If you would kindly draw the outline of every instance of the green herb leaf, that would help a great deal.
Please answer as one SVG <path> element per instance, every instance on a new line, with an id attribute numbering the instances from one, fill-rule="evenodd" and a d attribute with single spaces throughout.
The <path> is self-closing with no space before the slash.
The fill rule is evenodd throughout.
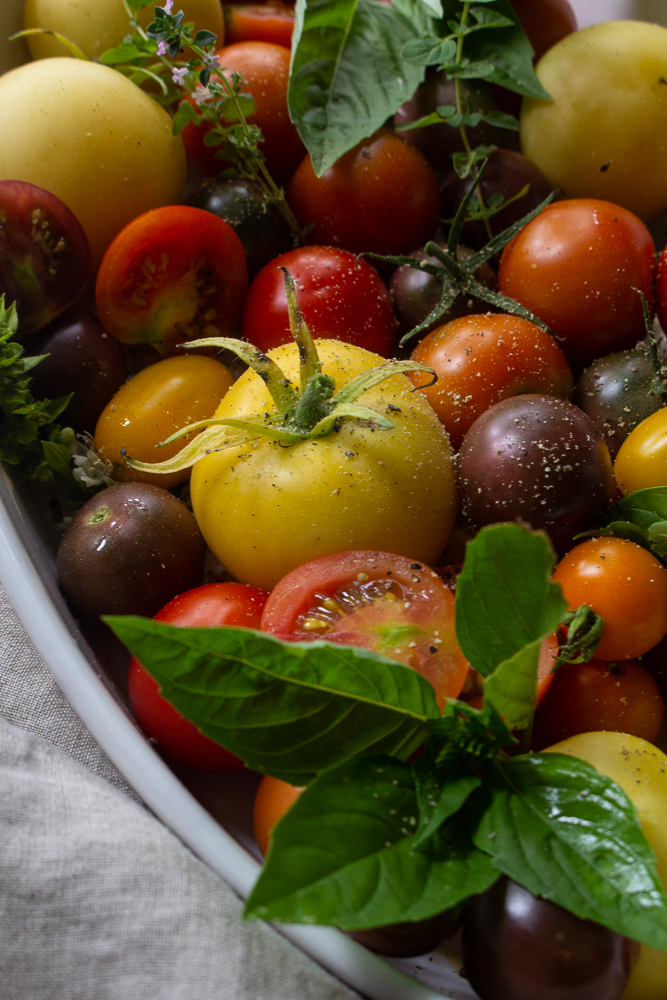
<path id="1" fill-rule="evenodd" d="M 419 814 L 418 828 L 413 840 L 413 846 L 419 847 L 435 833 L 445 821 L 457 813 L 474 790 L 481 785 L 481 778 L 463 766 L 453 771 L 444 771 L 437 766 L 432 754 L 426 753 L 419 757 L 413 766 L 413 775 L 415 783 Z"/>
<path id="2" fill-rule="evenodd" d="M 667 899 L 656 870 L 654 856 L 638 822 L 635 809 L 620 787 L 588 764 L 569 755 L 537 754 L 496 761 L 494 774 L 472 800 L 478 817 L 472 838 L 477 847 L 489 853 L 499 869 L 533 893 L 557 903 L 583 919 L 590 919 L 649 946 L 667 950 Z"/>
<path id="3" fill-rule="evenodd" d="M 606 536 L 613 536 L 628 539 L 651 551 L 663 561 L 667 563 L 667 487 L 655 487 L 633 492 L 608 508 L 589 531 L 581 533 L 576 538 Z"/>
<path id="4" fill-rule="evenodd" d="M 104 619 L 159 684 L 164 696 L 201 731 L 245 760 L 249 767 L 298 785 L 307 783 L 320 770 L 331 767 L 357 753 L 380 752 L 407 758 L 427 735 L 426 720 L 440 717 L 431 685 L 420 674 L 399 663 L 368 651 L 325 642 L 285 643 L 267 634 L 236 628 L 182 628 L 134 617 Z"/>
<path id="5" fill-rule="evenodd" d="M 121 64 L 132 61 L 142 55 L 139 49 L 132 43 L 125 42 L 116 48 L 107 50 L 100 56 L 100 62 L 105 65 L 110 65 Z"/>
<path id="6" fill-rule="evenodd" d="M 288 99 L 290 114 L 311 156 L 315 171 L 319 177 L 342 155 L 382 126 L 404 101 L 409 99 L 424 76 L 423 68 L 410 65 L 402 56 L 403 46 L 426 28 L 429 20 L 421 0 L 402 0 L 400 7 L 362 0 L 297 0 Z M 406 17 L 402 11 L 410 11 L 411 17 Z"/>
<path id="7" fill-rule="evenodd" d="M 188 101 L 182 101 L 173 119 L 172 126 L 173 135 L 179 135 L 191 121 L 197 124 L 201 123 L 201 117 Z"/>
<path id="8" fill-rule="evenodd" d="M 472 894 L 485 891 L 499 876 L 490 859 L 471 845 L 468 835 L 455 820 L 446 825 L 421 848 L 416 849 L 411 837 L 417 823 L 417 799 L 409 766 L 387 757 L 357 758 L 323 774 L 309 786 L 275 827 L 265 867 L 247 903 L 245 917 L 309 924 L 333 924 L 347 930 L 359 930 L 400 922 L 426 919 L 454 906 Z"/>
<path id="9" fill-rule="evenodd" d="M 404 47 L 402 53 L 404 59 L 411 65 L 427 67 L 431 65 L 449 63 L 453 61 L 456 55 L 456 43 L 451 39 L 443 39 L 433 36 L 429 37 L 416 39 L 407 43 Z"/>
<path id="10" fill-rule="evenodd" d="M 195 45 L 203 47 L 214 45 L 218 37 L 213 33 L 207 30 L 200 30 L 195 35 L 193 40 Z"/>

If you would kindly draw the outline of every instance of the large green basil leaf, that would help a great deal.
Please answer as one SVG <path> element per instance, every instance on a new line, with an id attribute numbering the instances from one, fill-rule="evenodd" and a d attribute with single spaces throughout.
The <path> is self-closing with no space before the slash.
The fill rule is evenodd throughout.
<path id="1" fill-rule="evenodd" d="M 440 717 L 432 686 L 420 674 L 397 662 L 364 650 L 323 642 L 285 643 L 267 634 L 239 628 L 181 628 L 137 617 L 110 617 L 104 619 L 158 683 L 165 698 L 205 734 L 243 759 L 249 767 L 298 785 L 307 783 L 316 773 L 357 753 L 380 752 L 407 758 L 423 741 L 427 731 L 426 720 Z"/>
<path id="2" fill-rule="evenodd" d="M 609 535 L 628 539 L 646 548 L 663 561 L 667 561 L 667 487 L 655 487 L 633 492 L 610 506 L 598 520 L 593 528 L 577 537 Z"/>
<path id="3" fill-rule="evenodd" d="M 532 892 L 555 902 L 582 918 L 592 920 L 655 948 L 667 949 L 667 898 L 656 870 L 654 856 L 639 824 L 635 809 L 620 787 L 588 764 L 568 755 L 543 753 L 496 761 L 494 773 L 472 799 L 477 817 L 472 839 L 478 848 L 487 852 L 500 870 Z"/>
<path id="4" fill-rule="evenodd" d="M 409 766 L 389 757 L 361 757 L 322 774 L 303 793 L 274 829 L 265 867 L 246 905 L 246 916 L 293 923 L 332 924 L 351 931 L 431 917 L 488 888 L 498 879 L 498 872 L 487 855 L 473 847 L 468 834 L 455 819 L 444 826 L 420 848 L 415 848 L 411 836 L 416 829 L 418 813 L 415 790 Z"/>

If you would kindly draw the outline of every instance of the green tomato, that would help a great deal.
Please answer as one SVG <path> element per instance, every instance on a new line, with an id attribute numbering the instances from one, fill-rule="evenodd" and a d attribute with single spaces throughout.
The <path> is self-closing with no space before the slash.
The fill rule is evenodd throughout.
<path id="1" fill-rule="evenodd" d="M 542 84 L 552 98 L 552 103 L 530 98 L 524 99 L 521 116 L 521 141 L 523 153 L 542 171 L 554 189 L 562 188 L 567 198 L 592 197 L 620 204 L 647 222 L 667 211 L 667 34 L 667 28 L 637 21 L 619 21 L 599 24 L 567 36 L 547 52 L 535 69 Z"/>
<path id="2" fill-rule="evenodd" d="M 117 71 L 96 63 L 70 58 L 55 58 L 24 65 L 0 77 L 0 134 L 12 139 L 0 144 L 0 180 L 11 179 L 31 182 L 56 194 L 76 214 L 90 241 L 94 267 L 98 267 L 104 252 L 115 235 L 135 217 L 151 209 L 180 201 L 186 177 L 186 158 L 181 139 L 173 135 L 170 116 L 153 99 Z"/>
<path id="3" fill-rule="evenodd" d="M 599 772 L 615 781 L 625 792 L 636 808 L 641 827 L 655 854 L 658 872 L 663 884 L 667 887 L 667 756 L 655 746 L 640 738 L 613 732 L 591 732 L 579 734 L 548 748 L 548 752 L 571 754 L 593 765 Z M 667 1000 L 667 952 L 641 945 L 640 957 L 620 1000 Z"/>

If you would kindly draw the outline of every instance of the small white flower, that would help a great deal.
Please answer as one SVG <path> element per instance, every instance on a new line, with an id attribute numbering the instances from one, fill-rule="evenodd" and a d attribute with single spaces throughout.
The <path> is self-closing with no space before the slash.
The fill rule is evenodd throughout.
<path id="1" fill-rule="evenodd" d="M 204 61 L 208 66 L 213 67 L 220 67 L 220 56 L 216 54 L 204 54 Z"/>
<path id="2" fill-rule="evenodd" d="M 163 3 L 163 8 L 167 14 L 171 14 L 173 6 L 174 0 L 165 0 L 167 1 Z"/>
<path id="3" fill-rule="evenodd" d="M 193 98 L 198 107 L 213 97 L 208 87 L 205 87 L 198 85 L 192 94 Z"/>
<path id="4" fill-rule="evenodd" d="M 167 54 L 168 48 L 166 42 L 160 41 L 157 48 L 157 53 L 159 56 L 163 56 Z"/>
<path id="5" fill-rule="evenodd" d="M 174 68 L 172 71 L 172 79 L 174 83 L 178 86 L 184 86 L 184 80 L 188 73 L 188 69 L 186 66 L 181 68 Z"/>

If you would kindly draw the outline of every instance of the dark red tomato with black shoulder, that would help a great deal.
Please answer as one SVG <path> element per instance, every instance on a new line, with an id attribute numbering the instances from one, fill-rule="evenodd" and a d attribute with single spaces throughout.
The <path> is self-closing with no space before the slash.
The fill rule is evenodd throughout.
<path id="1" fill-rule="evenodd" d="M 219 337 L 231 334 L 240 318 L 247 286 L 246 259 L 240 239 L 229 224 L 211 213 L 190 206 L 174 205 L 155 209 L 136 218 L 117 235 L 104 255 L 96 283 L 96 299 L 99 318 L 105 329 L 124 344 L 147 343 L 164 356 L 172 355 L 180 343 L 205 337 Z"/>
<path id="2" fill-rule="evenodd" d="M 313 246 L 296 249 L 283 254 L 265 266 L 251 283 L 246 300 L 243 318 L 243 337 L 263 351 L 292 342 L 282 266 L 288 270 L 295 283 L 300 310 L 314 337 L 342 340 L 385 357 L 391 356 L 395 343 L 396 323 L 389 294 L 377 271 L 368 263 L 349 251 L 328 247 Z"/>
<path id="3" fill-rule="evenodd" d="M 225 5 L 223 8 L 225 20 L 225 39 L 227 45 L 248 41 L 258 41 L 269 42 L 290 49 L 294 23 L 294 8 L 275 0 L 265 4 L 243 4 Z"/>
<path id="4" fill-rule="evenodd" d="M 437 704 L 442 709 L 447 698 L 457 698 L 465 682 L 468 666 L 456 640 L 454 624 L 454 596 L 435 572 L 423 564 L 399 555 L 369 551 L 353 551 L 323 557 L 298 567 L 281 580 L 271 593 L 262 616 L 261 629 L 287 641 L 304 641 L 319 639 L 367 649 L 403 663 L 422 674 L 434 687 Z"/>
<path id="5" fill-rule="evenodd" d="M 176 762 L 208 773 L 225 774 L 242 770 L 244 765 L 240 759 L 201 733 L 191 722 L 186 719 L 161 695 L 157 681 L 147 672 L 136 658 L 132 657 L 128 677 L 130 701 L 137 720 L 143 731 L 156 742 L 158 749 Z M 210 627 L 231 626 L 259 629 L 267 593 L 259 588 L 237 583 L 214 583 L 192 589 L 174 598 L 155 615 L 155 620 L 181 627 Z"/>
<path id="6" fill-rule="evenodd" d="M 91 251 L 85 232 L 76 217 L 63 201 L 48 191 L 30 183 L 18 180 L 0 180 L 0 289 L 5 295 L 6 305 L 16 302 L 19 320 L 19 335 L 29 335 L 43 328 L 73 303 L 86 286 L 91 271 Z"/>

